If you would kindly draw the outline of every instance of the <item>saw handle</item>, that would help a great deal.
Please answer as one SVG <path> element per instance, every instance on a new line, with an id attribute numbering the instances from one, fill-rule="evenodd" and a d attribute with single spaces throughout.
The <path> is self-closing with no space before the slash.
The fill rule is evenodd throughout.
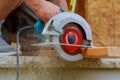
<path id="1" fill-rule="evenodd" d="M 34 26 L 34 30 L 37 35 L 42 34 L 42 32 L 44 28 L 45 23 L 40 19 L 39 19 L 35 22 Z"/>
<path id="2" fill-rule="evenodd" d="M 45 23 L 40 19 L 39 19 L 35 22 L 34 26 L 34 30 L 37 35 L 42 34 L 44 27 Z M 60 8 L 60 12 L 65 12 L 63 8 Z"/>

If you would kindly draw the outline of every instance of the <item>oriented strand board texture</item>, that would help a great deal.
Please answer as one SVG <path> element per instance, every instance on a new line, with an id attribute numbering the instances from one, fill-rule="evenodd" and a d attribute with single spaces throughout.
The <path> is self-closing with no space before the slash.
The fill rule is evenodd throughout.
<path id="1" fill-rule="evenodd" d="M 113 13 L 114 15 L 113 8 L 113 0 L 88 0 L 86 4 L 87 4 L 87 14 L 86 12 L 87 16 L 87 19 L 91 27 L 93 35 L 93 41 L 96 46 L 112 46 L 116 45 L 114 43 L 114 26 L 113 21 L 114 23 L 113 15 L 114 17 Z"/>
<path id="2" fill-rule="evenodd" d="M 93 36 L 93 42 L 95 46 L 120 46 L 120 0 L 84 0 L 80 1 L 82 0 L 77 0 L 77 4 L 76 13 L 80 14 L 82 16 L 87 20 L 91 27 Z"/>
<path id="3" fill-rule="evenodd" d="M 115 38 L 115 44 L 116 46 L 120 46 L 120 0 L 114 0 L 114 21 L 115 19 L 114 24 Z"/>

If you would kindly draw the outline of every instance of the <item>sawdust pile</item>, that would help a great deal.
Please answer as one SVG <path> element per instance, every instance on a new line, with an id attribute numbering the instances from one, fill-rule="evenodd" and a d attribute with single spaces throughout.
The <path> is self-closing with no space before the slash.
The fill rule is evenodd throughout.
<path id="1" fill-rule="evenodd" d="M 31 61 L 23 64 L 25 68 L 26 65 L 27 68 L 20 69 L 20 80 L 26 80 L 24 79 L 31 80 L 39 80 L 37 79 L 42 80 L 51 80 L 55 79 L 56 80 L 60 80 L 60 78 L 63 78 L 59 75 L 62 74 L 62 69 L 58 68 L 54 68 L 50 66 L 55 65 L 51 62 L 47 64 L 45 63 L 41 63 L 38 61 L 39 62 L 35 61 L 37 62 L 33 61 Z M 47 60 L 44 61 L 47 62 Z"/>

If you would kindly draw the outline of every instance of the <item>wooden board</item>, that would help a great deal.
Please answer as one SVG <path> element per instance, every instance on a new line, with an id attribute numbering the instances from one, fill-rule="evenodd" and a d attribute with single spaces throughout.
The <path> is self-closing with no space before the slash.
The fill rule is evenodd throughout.
<path id="1" fill-rule="evenodd" d="M 95 47 L 93 48 L 83 48 L 82 50 L 82 54 L 85 56 L 83 57 L 92 58 L 120 58 L 120 47 Z"/>

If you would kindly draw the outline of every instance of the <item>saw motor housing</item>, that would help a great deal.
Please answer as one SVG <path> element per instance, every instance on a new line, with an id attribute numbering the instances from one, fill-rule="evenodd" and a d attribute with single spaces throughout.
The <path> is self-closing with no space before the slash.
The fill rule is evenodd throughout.
<path id="1" fill-rule="evenodd" d="M 79 50 L 83 47 L 77 47 L 79 46 L 75 47 L 74 45 L 80 45 L 91 46 L 91 47 L 93 46 L 92 41 L 92 33 L 89 25 L 84 18 L 79 15 L 75 13 L 63 12 L 65 13 L 60 13 L 57 15 L 56 15 L 51 19 L 47 22 L 42 33 L 44 35 L 48 37 L 49 42 L 52 42 L 54 44 L 54 48 L 56 52 L 59 56 L 68 61 L 77 61 L 83 58 L 82 54 Z M 80 42 L 81 37 L 82 35 L 82 42 Z"/>

